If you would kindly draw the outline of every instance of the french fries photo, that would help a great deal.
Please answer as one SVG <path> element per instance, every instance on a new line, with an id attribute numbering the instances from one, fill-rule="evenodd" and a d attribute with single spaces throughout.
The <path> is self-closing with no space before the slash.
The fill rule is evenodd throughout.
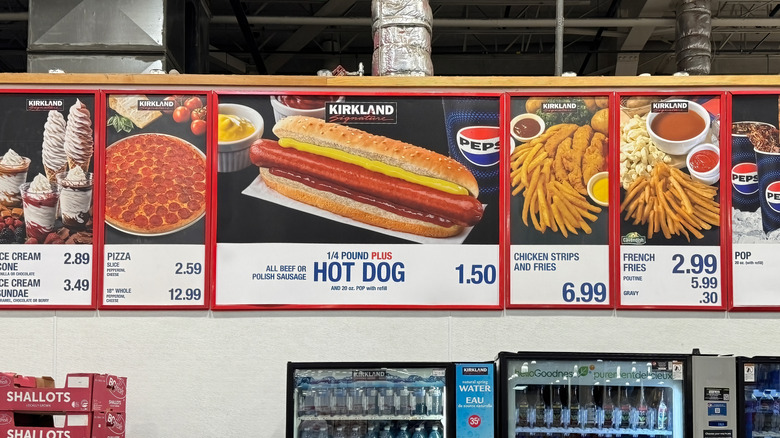
<path id="1" fill-rule="evenodd" d="M 590 224 L 596 220 L 602 208 L 590 202 L 587 193 L 587 183 L 591 176 L 606 169 L 606 158 L 608 150 L 608 138 L 602 131 L 606 122 L 606 111 L 596 119 L 598 130 L 590 125 L 579 125 L 571 123 L 562 123 L 550 126 L 539 136 L 514 148 L 510 159 L 512 196 L 523 196 L 521 219 L 524 224 L 543 233 L 547 230 L 560 233 L 565 237 L 582 233 L 589 234 L 593 231 Z"/>
<path id="2" fill-rule="evenodd" d="M 695 181 L 686 173 L 660 162 L 652 170 L 649 176 L 638 177 L 628 189 L 619 209 L 625 221 L 632 221 L 632 225 L 647 225 L 647 238 L 662 234 L 664 238 L 669 239 L 673 236 L 684 236 L 689 242 L 692 237 L 699 239 L 705 237 L 701 232 L 719 226 L 720 205 L 715 200 L 718 188 Z"/>

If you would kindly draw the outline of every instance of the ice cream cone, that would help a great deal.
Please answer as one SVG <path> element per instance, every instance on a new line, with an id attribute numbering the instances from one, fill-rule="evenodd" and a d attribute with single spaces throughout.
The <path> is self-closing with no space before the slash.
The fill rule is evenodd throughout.
<path id="1" fill-rule="evenodd" d="M 56 175 L 59 173 L 66 172 L 68 169 L 68 165 L 66 164 L 57 169 L 53 169 L 45 165 L 44 166 L 45 171 L 47 177 L 50 182 L 55 183 L 56 181 Z"/>
<path id="2" fill-rule="evenodd" d="M 72 169 L 78 166 L 79 167 L 86 173 L 89 172 L 89 166 L 91 161 L 91 157 L 89 157 L 86 161 L 82 162 L 78 162 L 73 159 L 74 158 L 69 157 L 67 158 L 68 164 L 68 169 Z"/>

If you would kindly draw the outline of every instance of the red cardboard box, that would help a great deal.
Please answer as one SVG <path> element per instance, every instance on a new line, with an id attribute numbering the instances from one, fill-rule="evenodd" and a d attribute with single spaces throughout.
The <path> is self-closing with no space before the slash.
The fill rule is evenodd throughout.
<path id="1" fill-rule="evenodd" d="M 42 427 L 16 426 L 14 418 L 14 412 L 8 411 L 0 411 L 0 437 L 7 438 L 91 438 L 92 426 L 92 413 L 75 413 L 57 414 L 53 415 L 55 418 L 54 425 L 50 427 Z"/>
<path id="2" fill-rule="evenodd" d="M 124 412 L 126 408 L 126 378 L 103 374 L 80 373 L 67 375 L 65 388 L 54 388 L 52 378 L 41 378 L 22 376 L 12 373 L 0 373 L 0 411 L 55 412 L 74 412 L 105 411 L 112 410 Z"/>
<path id="3" fill-rule="evenodd" d="M 125 438 L 125 414 L 122 412 L 110 412 L 93 412 L 92 438 Z"/>

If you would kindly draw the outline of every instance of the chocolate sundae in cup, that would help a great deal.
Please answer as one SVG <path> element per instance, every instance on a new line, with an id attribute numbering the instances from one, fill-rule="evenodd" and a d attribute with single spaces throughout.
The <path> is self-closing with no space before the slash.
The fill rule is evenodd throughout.
<path id="1" fill-rule="evenodd" d="M 60 207 L 63 225 L 72 230 L 83 230 L 87 228 L 87 224 L 91 218 L 90 211 L 92 203 L 93 181 L 93 174 L 84 172 L 80 167 L 75 167 L 67 172 L 58 173 L 56 176 L 57 183 L 60 187 Z"/>
<path id="2" fill-rule="evenodd" d="M 22 205 L 22 199 L 20 193 L 20 187 L 26 180 L 29 167 L 31 160 L 16 153 L 13 149 L 9 149 L 0 160 L 0 205 L 10 208 L 18 207 Z"/>

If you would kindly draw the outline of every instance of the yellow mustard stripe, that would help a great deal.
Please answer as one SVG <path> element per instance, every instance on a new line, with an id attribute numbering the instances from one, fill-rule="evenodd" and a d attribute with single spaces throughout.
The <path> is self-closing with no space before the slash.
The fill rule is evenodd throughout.
<path id="1" fill-rule="evenodd" d="M 283 138 L 279 140 L 279 146 L 293 148 L 297 150 L 323 156 L 359 166 L 369 170 L 381 173 L 387 176 L 394 177 L 442 191 L 447 193 L 459 195 L 468 195 L 468 190 L 460 185 L 451 182 L 436 178 L 418 175 L 398 167 L 354 155 L 337 149 L 319 146 L 301 142 L 288 138 Z"/>

